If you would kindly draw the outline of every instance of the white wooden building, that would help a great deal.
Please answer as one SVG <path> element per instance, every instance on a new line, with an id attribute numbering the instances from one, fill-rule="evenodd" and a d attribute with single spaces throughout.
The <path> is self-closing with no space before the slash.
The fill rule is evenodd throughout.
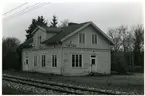
<path id="1" fill-rule="evenodd" d="M 107 35 L 103 32 L 92 22 L 87 22 L 83 23 L 79 23 L 81 24 L 73 23 L 69 23 L 68 27 L 60 28 L 53 28 L 41 26 L 39 26 L 31 33 L 33 33 L 33 37 L 22 44 L 23 48 L 22 53 L 22 69 L 25 71 L 37 72 L 46 73 L 51 73 L 65 75 L 73 75 L 75 76 L 86 75 L 92 72 L 98 73 L 109 74 L 110 74 L 111 68 L 111 61 L 110 46 L 114 44 L 113 43 Z"/>

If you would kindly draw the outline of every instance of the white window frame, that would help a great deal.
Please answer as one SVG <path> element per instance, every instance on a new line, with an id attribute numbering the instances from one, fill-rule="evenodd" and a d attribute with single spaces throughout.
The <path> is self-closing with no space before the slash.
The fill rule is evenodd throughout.
<path id="1" fill-rule="evenodd" d="M 41 58 L 42 63 L 42 67 L 45 67 L 46 65 L 46 55 L 42 55 L 42 60 Z"/>
<path id="2" fill-rule="evenodd" d="M 92 44 L 97 44 L 98 42 L 98 38 L 97 34 L 92 34 Z"/>
<path id="3" fill-rule="evenodd" d="M 83 66 L 83 54 L 71 54 L 71 64 L 72 68 L 82 68 Z M 73 61 L 73 57 L 74 55 L 74 59 Z M 81 59 L 80 61 L 80 57 L 81 55 Z M 77 60 L 76 58 L 77 56 Z M 81 64 L 81 66 L 79 65 Z M 80 62 L 81 60 L 81 63 Z M 74 62 L 74 63 L 73 64 L 73 62 Z M 79 63 L 76 63 L 77 62 Z"/>
<path id="4" fill-rule="evenodd" d="M 52 67 L 57 67 L 57 55 L 52 55 Z"/>
<path id="5" fill-rule="evenodd" d="M 85 33 L 79 33 L 79 43 L 81 43 L 85 44 Z"/>
<path id="6" fill-rule="evenodd" d="M 26 57 L 25 61 L 26 59 L 26 63 L 24 64 L 28 65 L 29 63 L 28 56 L 27 52 L 25 55 Z"/>

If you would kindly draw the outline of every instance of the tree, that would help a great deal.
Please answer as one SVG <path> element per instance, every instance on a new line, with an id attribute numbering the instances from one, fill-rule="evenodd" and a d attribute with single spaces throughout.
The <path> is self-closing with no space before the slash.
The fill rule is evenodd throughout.
<path id="1" fill-rule="evenodd" d="M 120 50 L 121 44 L 121 38 L 118 32 L 117 33 L 117 29 L 109 29 L 108 34 L 110 36 L 114 43 L 114 46 L 112 47 L 112 51 L 117 52 Z"/>
<path id="2" fill-rule="evenodd" d="M 123 26 L 121 26 L 117 28 L 119 35 L 119 36 L 121 39 L 121 46 L 123 51 L 126 52 L 131 51 L 133 46 L 132 47 L 133 41 L 133 37 L 131 33 L 132 32 L 128 30 L 128 27 L 121 25 Z"/>
<path id="3" fill-rule="evenodd" d="M 116 52 L 121 51 L 128 52 L 133 50 L 133 33 L 132 35 L 131 31 L 129 31 L 127 27 L 122 25 L 122 26 L 119 27 L 114 29 L 110 29 L 108 32 L 108 34 L 112 39 L 114 43 L 114 46 L 112 50 Z"/>
<path id="4" fill-rule="evenodd" d="M 66 19 L 62 21 L 61 20 L 61 25 L 59 25 L 60 28 L 67 27 L 69 22 L 70 21 Z"/>
<path id="5" fill-rule="evenodd" d="M 2 66 L 3 64 L 3 69 L 20 69 L 21 64 L 19 62 L 19 55 L 17 53 L 17 49 L 20 44 L 20 42 L 17 38 L 11 37 L 7 37 L 9 38 L 3 38 L 2 44 L 3 46 L 2 45 L 3 50 L 2 48 L 3 53 L 2 54 L 3 59 Z"/>
<path id="6" fill-rule="evenodd" d="M 56 28 L 58 23 L 57 20 L 57 18 L 54 14 L 50 27 L 52 27 Z"/>
<path id="7" fill-rule="evenodd" d="M 112 47 L 111 56 L 111 60 L 112 64 L 111 65 L 112 70 L 120 72 L 124 72 L 124 74 L 127 70 L 128 67 L 129 69 L 129 64 L 131 63 L 130 60 L 132 59 L 129 60 L 125 58 L 129 55 L 129 57 L 132 56 L 128 54 L 130 53 L 125 54 L 127 53 L 125 52 L 129 52 L 132 51 L 133 47 L 133 37 L 131 33 L 132 32 L 128 30 L 128 27 L 122 25 L 122 26 L 117 27 L 119 28 L 109 29 L 108 34 L 112 39 L 114 43 L 114 46 Z M 123 59 L 118 59 L 118 58 L 122 58 Z M 122 68 L 121 70 L 119 69 Z"/>
<path id="8" fill-rule="evenodd" d="M 143 25 L 137 25 L 134 29 L 133 27 L 134 35 L 134 51 L 140 52 L 143 51 L 144 41 L 144 30 Z"/>
<path id="9" fill-rule="evenodd" d="M 26 33 L 26 40 L 30 39 L 32 36 L 32 34 L 33 30 L 38 26 L 36 25 L 43 26 L 47 26 L 47 22 L 45 20 L 43 16 L 38 16 L 38 18 L 36 19 L 32 19 L 32 23 L 31 23 L 26 31 L 27 35 Z"/>
<path id="10" fill-rule="evenodd" d="M 144 69 L 144 62 L 142 61 L 144 61 L 143 57 L 143 53 L 144 49 L 143 50 L 144 42 L 144 30 L 143 25 L 138 25 L 133 28 L 134 36 L 134 50 L 133 48 L 134 54 L 134 61 L 135 65 L 142 66 L 142 72 Z"/>

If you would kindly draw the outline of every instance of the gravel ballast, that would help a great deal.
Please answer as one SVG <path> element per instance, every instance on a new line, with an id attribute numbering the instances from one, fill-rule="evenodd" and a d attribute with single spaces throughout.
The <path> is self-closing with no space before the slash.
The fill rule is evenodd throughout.
<path id="1" fill-rule="evenodd" d="M 39 94 L 37 95 L 42 94 L 40 95 L 44 94 L 55 95 L 53 94 L 58 95 L 62 95 L 66 93 L 59 93 L 55 91 L 51 90 L 46 90 L 41 88 L 37 88 L 33 86 L 25 85 L 18 83 L 16 83 L 8 81 L 3 80 L 2 84 L 3 86 L 3 88 L 8 87 L 12 89 L 18 90 L 24 93 L 21 93 L 23 94 L 27 93 L 25 94 Z M 10 94 L 9 92 L 8 94 Z M 6 92 L 5 93 L 6 95 Z"/>

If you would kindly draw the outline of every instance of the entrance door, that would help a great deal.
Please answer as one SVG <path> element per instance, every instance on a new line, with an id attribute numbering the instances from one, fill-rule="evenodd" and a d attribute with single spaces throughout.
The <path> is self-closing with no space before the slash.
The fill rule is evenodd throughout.
<path id="1" fill-rule="evenodd" d="M 97 59 L 96 55 L 91 55 L 91 72 L 97 72 Z"/>
<path id="2" fill-rule="evenodd" d="M 28 56 L 27 54 L 23 62 L 24 64 L 23 69 L 24 71 L 28 71 L 29 65 L 28 61 L 29 63 L 28 59 Z"/>

